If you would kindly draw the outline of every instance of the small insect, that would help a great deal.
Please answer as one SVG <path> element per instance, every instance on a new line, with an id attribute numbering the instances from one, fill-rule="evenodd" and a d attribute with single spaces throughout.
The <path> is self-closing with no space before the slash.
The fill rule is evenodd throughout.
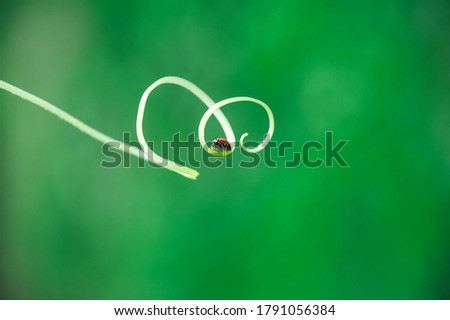
<path id="1" fill-rule="evenodd" d="M 220 138 L 216 138 L 218 139 L 214 139 L 211 143 L 211 147 L 209 149 L 210 153 L 216 156 L 225 156 L 231 153 L 231 145 L 227 140 Z"/>

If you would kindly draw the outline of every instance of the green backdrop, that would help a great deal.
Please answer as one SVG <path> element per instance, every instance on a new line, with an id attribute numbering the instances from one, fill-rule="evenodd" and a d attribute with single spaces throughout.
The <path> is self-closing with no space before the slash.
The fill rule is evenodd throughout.
<path id="1" fill-rule="evenodd" d="M 310 139 L 323 142 L 325 131 L 333 131 L 336 139 L 350 140 L 341 153 L 351 167 L 285 168 L 282 159 L 276 157 L 277 167 L 199 169 L 199 179 L 194 182 L 163 169 L 139 168 L 134 158 L 130 168 L 103 169 L 99 165 L 104 158 L 99 143 L 38 108 L 4 92 L 0 93 L 0 296 L 11 299 L 450 299 L 450 247 L 449 243 L 450 211 L 450 2 L 443 0 L 413 1 L 130 1 L 124 4 L 107 1 L 2 1 L 0 5 L 0 77 L 53 103 L 101 131 L 120 139 L 124 131 L 134 133 L 137 104 L 144 89 L 161 76 L 176 75 L 192 80 L 216 100 L 242 95 L 258 98 L 271 105 L 276 123 L 274 141 L 293 141 L 297 149 Z M 167 86 L 155 92 L 145 118 L 146 136 L 157 142 L 171 139 L 173 132 L 195 133 L 205 107 L 183 89 Z M 238 136 L 248 131 L 252 139 L 259 140 L 268 128 L 263 109 L 243 104 L 224 109 Z M 206 131 L 209 139 L 224 135 L 212 120 Z M 243 156 L 234 153 L 233 161 L 238 162 Z"/>

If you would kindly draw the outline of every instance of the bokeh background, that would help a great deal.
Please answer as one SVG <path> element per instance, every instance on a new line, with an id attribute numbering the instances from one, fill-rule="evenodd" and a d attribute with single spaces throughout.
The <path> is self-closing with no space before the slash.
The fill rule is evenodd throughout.
<path id="1" fill-rule="evenodd" d="M 342 152 L 350 167 L 284 169 L 282 159 L 277 158 L 278 167 L 200 169 L 199 180 L 191 181 L 166 170 L 150 168 L 140 169 L 133 158 L 130 168 L 100 169 L 102 145 L 36 107 L 5 92 L 0 93 L 0 297 L 10 299 L 450 299 L 450 4 L 447 0 L 411 1 L 141 1 L 25 1 L 1 0 L 0 5 L 0 78 L 44 98 L 103 132 L 120 139 L 124 132 L 131 132 L 135 140 L 134 124 L 139 98 L 146 86 L 162 76 L 175 75 L 190 79 L 217 100 L 240 95 L 256 97 L 270 104 L 276 118 L 275 141 L 294 141 L 298 151 L 306 140 L 323 141 L 325 131 L 333 131 L 336 139 L 350 140 Z M 185 135 L 196 131 L 205 106 L 181 88 L 166 85 L 153 95 L 145 120 L 145 133 L 155 141 L 169 140 L 178 131 Z M 243 104 L 224 109 L 238 136 L 247 130 L 256 141 L 267 131 L 267 119 L 262 109 Z M 209 139 L 223 135 L 213 120 L 206 131 Z M 232 160 L 238 162 L 242 157 L 237 153 Z"/>

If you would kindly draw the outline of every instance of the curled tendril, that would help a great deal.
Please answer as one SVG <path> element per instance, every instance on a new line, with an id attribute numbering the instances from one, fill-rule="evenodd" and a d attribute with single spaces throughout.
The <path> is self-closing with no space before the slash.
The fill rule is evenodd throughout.
<path id="1" fill-rule="evenodd" d="M 256 148 L 249 148 L 244 145 L 244 140 L 248 133 L 244 133 L 240 139 L 240 145 L 246 152 L 255 153 L 261 151 L 268 143 L 273 135 L 274 127 L 274 120 L 273 115 L 269 107 L 263 101 L 248 97 L 239 97 L 229 98 L 216 103 L 203 91 L 191 82 L 179 77 L 163 77 L 152 84 L 145 90 L 139 103 L 138 111 L 136 121 L 136 130 L 141 149 L 123 143 L 104 134 L 93 128 L 71 115 L 48 102 L 32 94 L 6 82 L 0 80 L 0 88 L 34 104 L 55 115 L 86 134 L 99 141 L 121 151 L 154 163 L 191 179 L 196 179 L 199 174 L 196 170 L 183 166 L 157 155 L 148 145 L 144 135 L 142 126 L 147 99 L 154 89 L 163 84 L 171 84 L 180 86 L 189 91 L 201 100 L 208 108 L 201 120 L 198 129 L 199 139 L 202 146 L 209 154 L 214 154 L 208 147 L 204 137 L 204 133 L 206 125 L 211 116 L 214 115 L 221 126 L 227 139 L 231 144 L 232 148 L 231 153 L 235 148 L 235 135 L 229 122 L 220 109 L 224 106 L 238 102 L 252 102 L 258 104 L 264 108 L 268 115 L 269 121 L 269 129 L 263 141 Z"/>
<path id="2" fill-rule="evenodd" d="M 199 138 L 200 142 L 203 147 L 207 152 L 211 153 L 211 152 L 206 143 L 204 135 L 205 128 L 208 121 L 211 115 L 221 111 L 220 108 L 224 107 L 224 106 L 239 102 L 252 102 L 257 104 L 263 107 L 267 113 L 269 120 L 269 128 L 268 132 L 265 136 L 264 140 L 255 148 L 249 148 L 244 145 L 244 140 L 248 135 L 248 133 L 244 133 L 240 138 L 240 146 L 247 152 L 252 153 L 256 153 L 262 150 L 268 143 L 273 135 L 274 129 L 274 119 L 273 114 L 269 106 L 260 100 L 248 97 L 234 97 L 232 98 L 228 98 L 216 103 L 210 107 L 205 113 L 202 118 L 199 124 L 198 131 Z M 234 138 L 231 143 L 232 151 L 233 151 L 235 147 Z"/>

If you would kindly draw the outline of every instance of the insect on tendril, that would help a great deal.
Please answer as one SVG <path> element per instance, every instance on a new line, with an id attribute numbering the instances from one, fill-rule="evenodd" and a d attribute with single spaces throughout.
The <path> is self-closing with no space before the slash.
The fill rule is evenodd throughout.
<path id="1" fill-rule="evenodd" d="M 216 103 L 203 91 L 191 82 L 179 77 L 168 76 L 170 77 L 164 77 L 156 81 L 147 88 L 140 99 L 136 121 L 136 132 L 142 149 L 131 146 L 110 137 L 89 126 L 71 115 L 46 101 L 15 86 L 0 80 L 0 88 L 34 104 L 55 115 L 62 119 L 86 134 L 99 141 L 121 151 L 146 160 L 178 173 L 190 179 L 195 179 L 199 174 L 196 170 L 183 166 L 157 155 L 148 145 L 144 135 L 142 126 L 147 99 L 154 89 L 163 84 L 171 84 L 180 86 L 189 91 L 202 101 L 208 109 L 204 114 L 200 121 L 198 128 L 198 133 L 200 142 L 205 151 L 213 155 L 220 156 L 227 155 L 234 151 L 236 145 L 234 132 L 227 118 L 220 109 L 224 106 L 239 102 L 250 102 L 255 103 L 263 107 L 267 113 L 269 120 L 269 129 L 262 142 L 256 148 L 249 148 L 244 145 L 244 140 L 248 133 L 244 133 L 240 138 L 240 145 L 246 152 L 255 153 L 261 151 L 268 143 L 273 135 L 274 129 L 274 120 L 273 115 L 269 107 L 263 101 L 248 97 L 239 97 L 229 98 Z M 206 143 L 204 133 L 206 125 L 212 114 L 214 115 L 223 129 L 226 139 L 220 138 L 213 140 L 210 148 Z"/>

